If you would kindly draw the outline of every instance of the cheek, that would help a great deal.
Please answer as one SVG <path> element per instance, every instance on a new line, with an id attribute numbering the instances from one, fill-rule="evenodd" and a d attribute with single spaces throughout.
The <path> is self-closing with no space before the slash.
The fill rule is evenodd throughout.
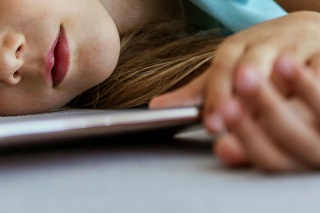
<path id="1" fill-rule="evenodd" d="M 76 23 L 72 22 L 67 22 L 66 27 L 69 31 L 70 43 L 70 47 L 72 55 L 71 70 L 69 75 L 66 80 L 69 84 L 64 86 L 68 88 L 69 92 L 72 91 L 75 96 L 100 83 L 109 77 L 117 64 L 120 52 L 120 38 L 116 27 L 112 19 L 104 9 L 100 8 L 96 8 L 92 14 L 86 18 L 80 17 Z"/>
<path id="2" fill-rule="evenodd" d="M 83 56 L 81 62 L 80 69 L 87 83 L 91 84 L 90 88 L 91 87 L 96 85 L 100 83 L 106 79 L 111 75 L 115 68 L 117 64 L 119 56 L 120 50 L 120 44 L 117 42 L 110 43 L 102 42 L 96 42 L 91 44 L 91 48 L 85 50 L 82 54 Z"/>
<path id="3" fill-rule="evenodd" d="M 115 67 L 118 61 L 119 56 L 120 52 L 120 40 L 117 35 L 106 37 L 103 36 L 103 35 L 99 35 L 95 37 L 94 42 L 89 42 L 91 43 L 87 45 L 87 47 L 83 49 L 81 54 L 85 59 L 86 67 L 98 70 L 114 70 Z"/>

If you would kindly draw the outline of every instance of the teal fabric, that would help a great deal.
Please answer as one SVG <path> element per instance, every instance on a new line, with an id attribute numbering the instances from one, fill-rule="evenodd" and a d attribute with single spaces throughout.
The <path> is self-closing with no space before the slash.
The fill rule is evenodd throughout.
<path id="1" fill-rule="evenodd" d="M 229 28 L 233 32 L 237 32 L 243 30 L 259 23 L 265 21 L 283 16 L 288 13 L 283 9 L 275 2 L 272 0 L 189 0 L 192 2 L 204 11 L 209 15 L 215 18 L 222 23 L 225 27 Z"/>

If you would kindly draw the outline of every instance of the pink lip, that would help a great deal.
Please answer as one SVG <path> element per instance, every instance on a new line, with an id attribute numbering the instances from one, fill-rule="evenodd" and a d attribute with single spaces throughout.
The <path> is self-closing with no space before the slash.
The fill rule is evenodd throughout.
<path id="1" fill-rule="evenodd" d="M 47 56 L 46 73 L 46 75 L 50 78 L 53 83 L 54 88 L 55 87 L 62 83 L 68 71 L 70 64 L 70 53 L 69 46 L 64 29 L 61 27 L 58 35 L 52 47 Z"/>

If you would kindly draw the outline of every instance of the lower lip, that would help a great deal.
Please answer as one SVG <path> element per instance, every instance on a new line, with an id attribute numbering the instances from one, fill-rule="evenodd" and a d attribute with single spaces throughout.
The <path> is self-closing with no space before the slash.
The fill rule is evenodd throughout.
<path id="1" fill-rule="evenodd" d="M 65 78 L 68 72 L 70 64 L 70 53 L 68 41 L 64 30 L 61 26 L 57 43 L 54 49 L 54 65 L 51 73 L 53 81 L 53 86 L 55 87 L 61 84 Z"/>

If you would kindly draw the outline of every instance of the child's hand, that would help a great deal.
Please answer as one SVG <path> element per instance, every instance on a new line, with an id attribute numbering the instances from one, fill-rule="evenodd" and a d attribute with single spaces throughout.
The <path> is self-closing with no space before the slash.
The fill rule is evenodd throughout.
<path id="1" fill-rule="evenodd" d="M 235 78 L 238 97 L 225 100 L 221 111 L 227 125 L 233 134 L 233 137 L 223 138 L 219 140 L 215 150 L 218 156 L 228 164 L 235 165 L 250 163 L 261 169 L 269 171 L 292 171 L 314 169 L 320 169 L 320 131 L 319 127 L 320 117 L 320 99 L 319 72 L 311 72 L 308 67 L 299 65 L 295 60 L 287 56 L 282 56 L 275 62 L 275 75 L 285 82 L 291 90 L 291 98 L 285 97 L 275 89 L 271 82 L 264 79 L 258 74 L 249 70 L 238 73 Z M 250 83 L 246 84 L 248 79 L 250 79 Z"/>
<path id="2" fill-rule="evenodd" d="M 151 101 L 150 107 L 154 108 L 198 105 L 203 105 L 204 110 L 203 117 L 204 125 L 214 133 L 222 131 L 230 124 L 232 132 L 221 139 L 217 145 L 216 150 L 218 155 L 229 164 L 237 165 L 241 164 L 252 163 L 261 168 L 277 170 L 290 170 L 303 169 L 310 166 L 314 166 L 318 155 L 309 155 L 306 151 L 302 152 L 304 145 L 300 139 L 293 148 L 288 147 L 290 154 L 279 149 L 273 145 L 272 131 L 267 137 L 268 143 L 262 143 L 267 147 L 258 146 L 252 136 L 244 146 L 244 140 L 240 136 L 240 130 L 235 128 L 230 120 L 224 121 L 225 113 L 224 106 L 231 101 L 230 107 L 239 101 L 234 102 L 238 97 L 234 90 L 234 76 L 238 73 L 256 73 L 263 84 L 261 91 L 267 91 L 268 96 L 259 96 L 251 99 L 252 106 L 257 106 L 265 101 L 268 107 L 259 105 L 261 112 L 267 116 L 270 127 L 276 127 L 280 121 L 300 130 L 295 133 L 304 135 L 306 140 L 309 135 L 314 135 L 314 125 L 311 129 L 312 122 L 307 121 L 306 116 L 300 116 L 293 104 L 283 99 L 281 95 L 267 80 L 271 75 L 277 59 L 281 55 L 291 55 L 297 63 L 307 65 L 316 71 L 320 71 L 320 14 L 311 12 L 297 12 L 281 18 L 266 22 L 239 33 L 227 39 L 222 44 L 218 50 L 210 68 L 201 76 L 193 81 L 188 85 L 174 92 L 158 97 Z M 243 110 L 240 114 L 243 118 L 250 118 L 252 111 L 250 106 L 246 105 L 239 108 Z M 249 154 L 248 149 L 253 149 L 249 152 L 261 154 L 259 162 L 255 162 L 253 156 Z M 277 117 L 274 113 L 278 110 L 283 110 L 282 117 Z M 312 158 L 306 164 L 304 157 L 299 155 L 307 155 Z M 268 156 L 273 159 L 273 163 L 268 161 L 263 162 Z M 270 151 L 259 152 L 255 151 L 262 148 Z M 309 97 L 316 98 L 318 94 L 314 94 L 303 98 Z M 300 108 L 309 109 L 302 104 L 298 104 Z M 285 129 L 288 134 L 291 129 Z M 287 134 L 287 139 L 293 135 Z M 305 94 L 299 93 L 302 98 Z M 247 126 L 246 131 L 251 130 Z M 300 92 L 305 91 L 303 87 Z M 243 96 L 240 100 L 245 100 Z M 283 129 L 287 125 L 282 125 Z M 299 140 L 295 136 L 293 139 Z"/>
<path id="3" fill-rule="evenodd" d="M 215 58 L 209 71 L 209 76 L 207 79 L 204 97 L 204 121 L 207 128 L 213 132 L 217 132 L 223 130 L 223 121 L 219 120 L 219 104 L 225 100 L 231 98 L 233 91 L 233 87 L 234 77 L 237 72 L 242 72 L 246 71 L 257 72 L 266 79 L 270 78 L 274 65 L 276 59 L 281 55 L 287 54 L 293 56 L 298 63 L 305 64 L 309 64 L 316 69 L 318 69 L 320 56 L 320 14 L 311 12 L 298 12 L 275 20 L 269 21 L 237 34 L 227 39 L 218 50 Z"/>
<path id="4" fill-rule="evenodd" d="M 223 130 L 223 121 L 218 111 L 218 106 L 223 100 L 231 97 L 233 90 L 233 79 L 236 72 L 240 72 L 244 70 L 250 70 L 261 73 L 265 78 L 269 78 L 273 68 L 275 60 L 279 55 L 286 54 L 293 55 L 298 62 L 304 64 L 309 62 L 313 66 L 320 66 L 317 59 L 320 58 L 320 14 L 312 12 L 299 12 L 292 13 L 284 17 L 266 22 L 236 34 L 226 39 L 218 49 L 210 67 L 204 74 L 183 88 L 171 93 L 153 99 L 150 104 L 150 108 L 170 107 L 192 105 L 204 105 L 204 120 L 206 127 L 214 133 Z"/>

